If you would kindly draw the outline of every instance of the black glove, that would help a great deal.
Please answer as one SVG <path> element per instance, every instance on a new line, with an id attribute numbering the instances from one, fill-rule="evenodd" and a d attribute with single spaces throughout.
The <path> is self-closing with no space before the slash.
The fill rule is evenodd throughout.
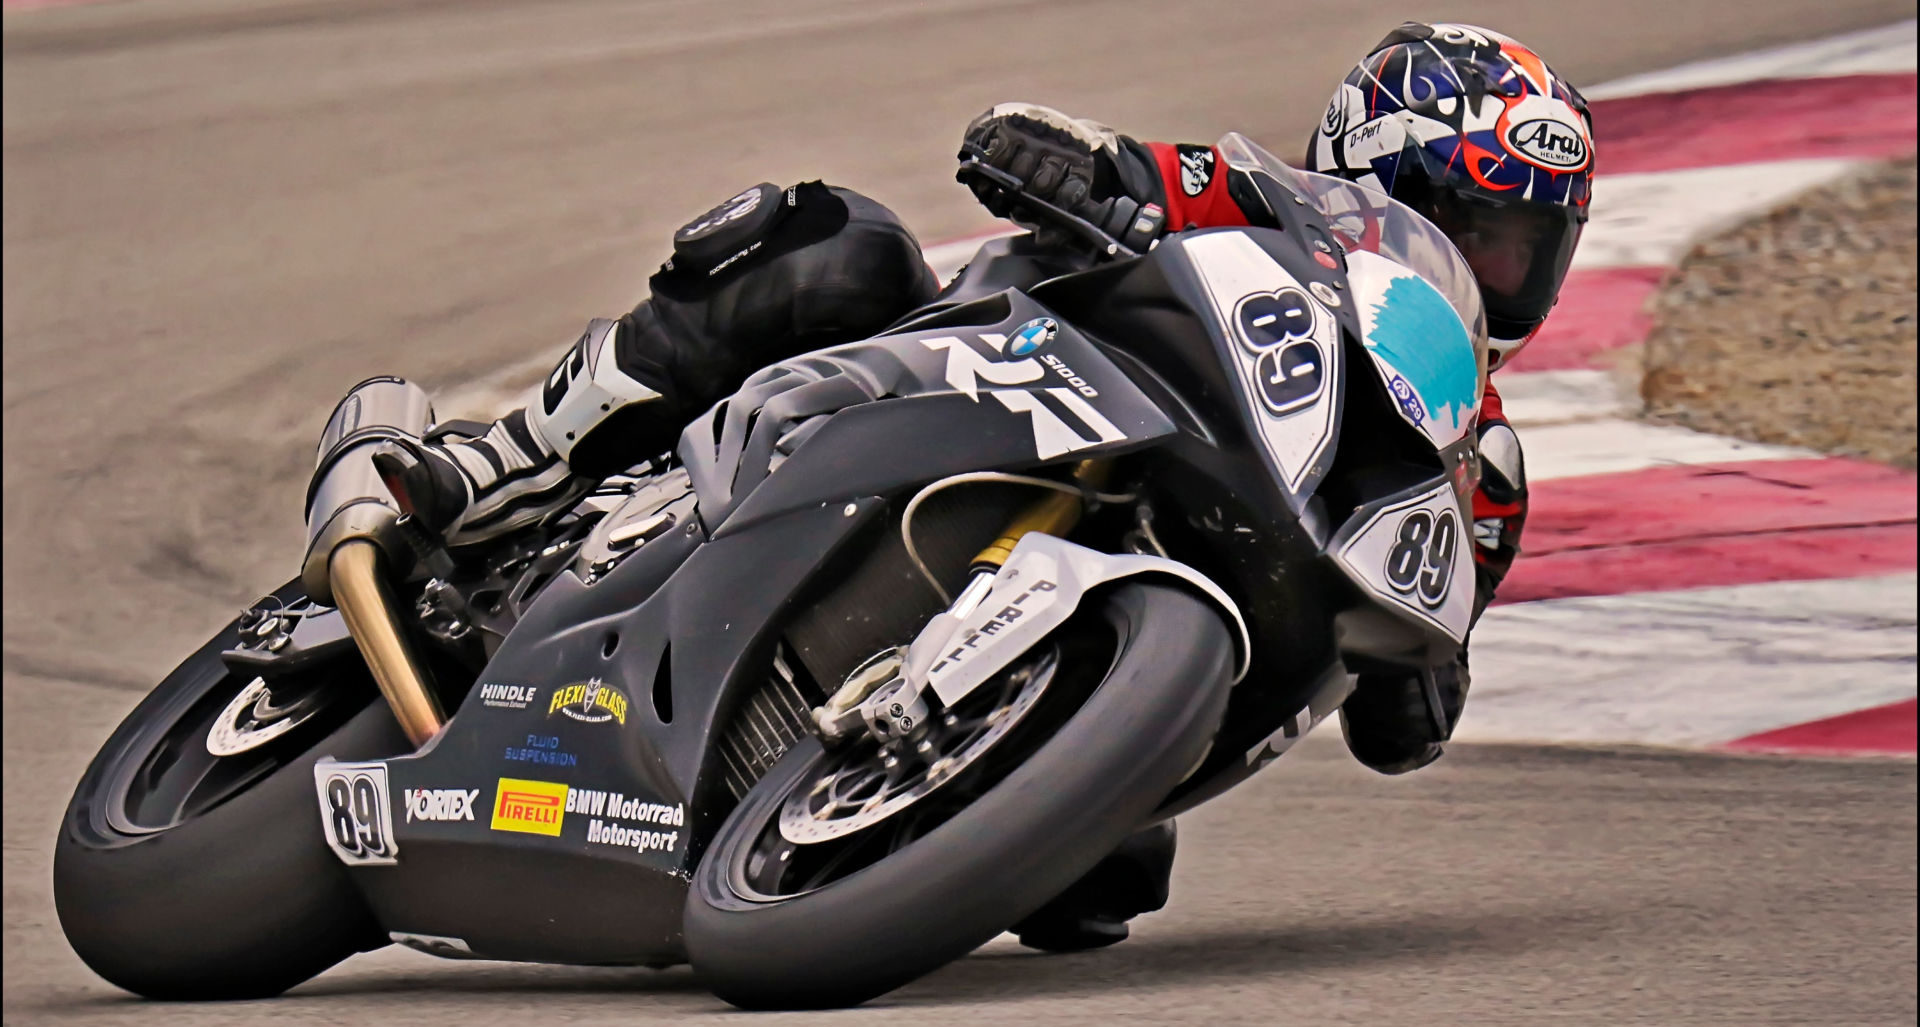
<path id="1" fill-rule="evenodd" d="M 1164 232 L 1164 209 L 1152 199 L 1157 176 L 1143 150 L 1099 123 L 1070 117 L 1054 109 L 1029 104 L 1011 103 L 996 106 L 969 123 L 958 158 L 975 159 L 1024 181 L 1022 193 L 1049 203 L 1094 224 L 1135 252 L 1143 251 Z M 1043 241 L 1057 239 L 1050 227 L 1028 222 L 1002 187 L 975 177 L 962 178 L 989 212 L 1038 230 Z"/>
<path id="2" fill-rule="evenodd" d="M 986 164 L 1024 180 L 1027 194 L 1074 212 L 1090 201 L 1104 198 L 1112 178 L 1112 163 L 1119 150 L 1115 134 L 1103 125 L 1070 117 L 1053 109 L 1030 104 L 1001 103 L 973 120 L 965 131 L 960 158 L 976 157 Z M 968 184 L 977 197 L 996 217 L 1007 217 L 1011 212 L 1008 196 L 990 183 L 976 180 Z"/>

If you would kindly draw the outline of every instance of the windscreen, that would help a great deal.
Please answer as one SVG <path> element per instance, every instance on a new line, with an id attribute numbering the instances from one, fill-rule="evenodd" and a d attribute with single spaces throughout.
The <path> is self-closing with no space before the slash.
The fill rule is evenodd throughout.
<path id="1" fill-rule="evenodd" d="M 1380 191 L 1344 179 L 1303 171 L 1290 166 L 1239 133 L 1228 133 L 1216 145 L 1229 166 L 1251 173 L 1268 175 L 1324 215 L 1337 241 L 1349 251 L 1370 251 L 1404 266 L 1428 281 L 1445 297 L 1467 328 L 1480 367 L 1486 367 L 1487 334 L 1485 310 L 1476 278 L 1457 248 L 1436 226 L 1413 210 Z"/>

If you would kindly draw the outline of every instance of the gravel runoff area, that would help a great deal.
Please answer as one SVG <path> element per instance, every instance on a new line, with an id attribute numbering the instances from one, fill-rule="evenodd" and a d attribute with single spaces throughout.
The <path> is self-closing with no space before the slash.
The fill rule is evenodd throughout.
<path id="1" fill-rule="evenodd" d="M 1725 435 L 1914 467 L 1916 459 L 1916 162 L 1912 156 L 1864 169 L 1705 241 L 1690 252 L 1649 306 L 1655 324 L 1644 349 L 1641 391 L 1649 418 Z"/>

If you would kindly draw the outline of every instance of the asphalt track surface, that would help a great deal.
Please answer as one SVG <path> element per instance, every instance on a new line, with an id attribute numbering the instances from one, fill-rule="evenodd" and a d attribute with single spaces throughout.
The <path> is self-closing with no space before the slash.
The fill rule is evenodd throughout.
<path id="1" fill-rule="evenodd" d="M 311 439 L 343 388 L 372 372 L 398 373 L 440 389 L 572 341 L 584 317 L 623 310 L 638 296 L 674 225 L 746 184 L 818 177 L 864 189 L 896 207 L 930 241 L 989 224 L 948 172 L 960 125 L 998 99 L 1045 101 L 1147 137 L 1206 141 L 1235 128 L 1292 155 L 1350 60 L 1401 18 L 1459 16 L 1423 5 L 1064 2 L 587 3 L 145 0 L 9 14 L 4 18 L 5 1018 L 6 1023 L 629 1023 L 723 1012 L 685 973 L 444 963 L 399 950 L 361 956 L 275 1003 L 204 1007 L 140 1004 L 91 977 L 60 939 L 48 894 L 57 814 L 87 758 L 138 695 L 238 607 L 292 574 Z M 1243 789 L 1187 819 L 1173 909 L 1143 921 L 1128 944 L 1093 956 L 1033 958 L 1001 942 L 866 1011 L 812 1019 L 911 1017 L 917 1022 L 1722 1023 L 1911 1023 L 1915 1014 L 1915 766 L 1596 750 L 1464 747 L 1413 779 L 1383 780 L 1358 769 L 1331 738 L 1310 742 Z M 1573 7 L 1486 0 L 1470 16 L 1527 40 L 1579 83 L 1912 17 L 1912 2 L 1763 0 L 1738 9 L 1634 0 Z"/>

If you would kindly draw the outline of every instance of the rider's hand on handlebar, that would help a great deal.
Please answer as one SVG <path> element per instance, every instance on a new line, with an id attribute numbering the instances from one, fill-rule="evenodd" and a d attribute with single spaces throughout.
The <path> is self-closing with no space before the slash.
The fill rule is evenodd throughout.
<path id="1" fill-rule="evenodd" d="M 1145 252 L 1165 231 L 1165 213 L 1159 205 L 1129 196 L 1118 186 L 1120 142 L 1111 130 L 1095 122 L 1072 118 L 1049 108 L 1026 104 L 1001 104 L 981 115 L 968 126 L 959 155 L 962 164 L 958 177 L 992 213 L 1034 230 L 1043 244 L 1086 245 L 1107 259 Z"/>
<path id="2" fill-rule="evenodd" d="M 975 157 L 993 168 L 1010 173 L 1025 183 L 1023 192 L 1074 213 L 1097 197 L 1104 182 L 1111 177 L 1111 160 L 1118 147 L 1112 131 L 1097 123 L 1076 119 L 1050 108 L 1025 103 L 1008 103 L 995 106 L 969 123 L 964 135 L 960 158 Z M 995 217 L 1009 217 L 1017 212 L 1003 189 L 978 179 L 967 184 Z"/>

